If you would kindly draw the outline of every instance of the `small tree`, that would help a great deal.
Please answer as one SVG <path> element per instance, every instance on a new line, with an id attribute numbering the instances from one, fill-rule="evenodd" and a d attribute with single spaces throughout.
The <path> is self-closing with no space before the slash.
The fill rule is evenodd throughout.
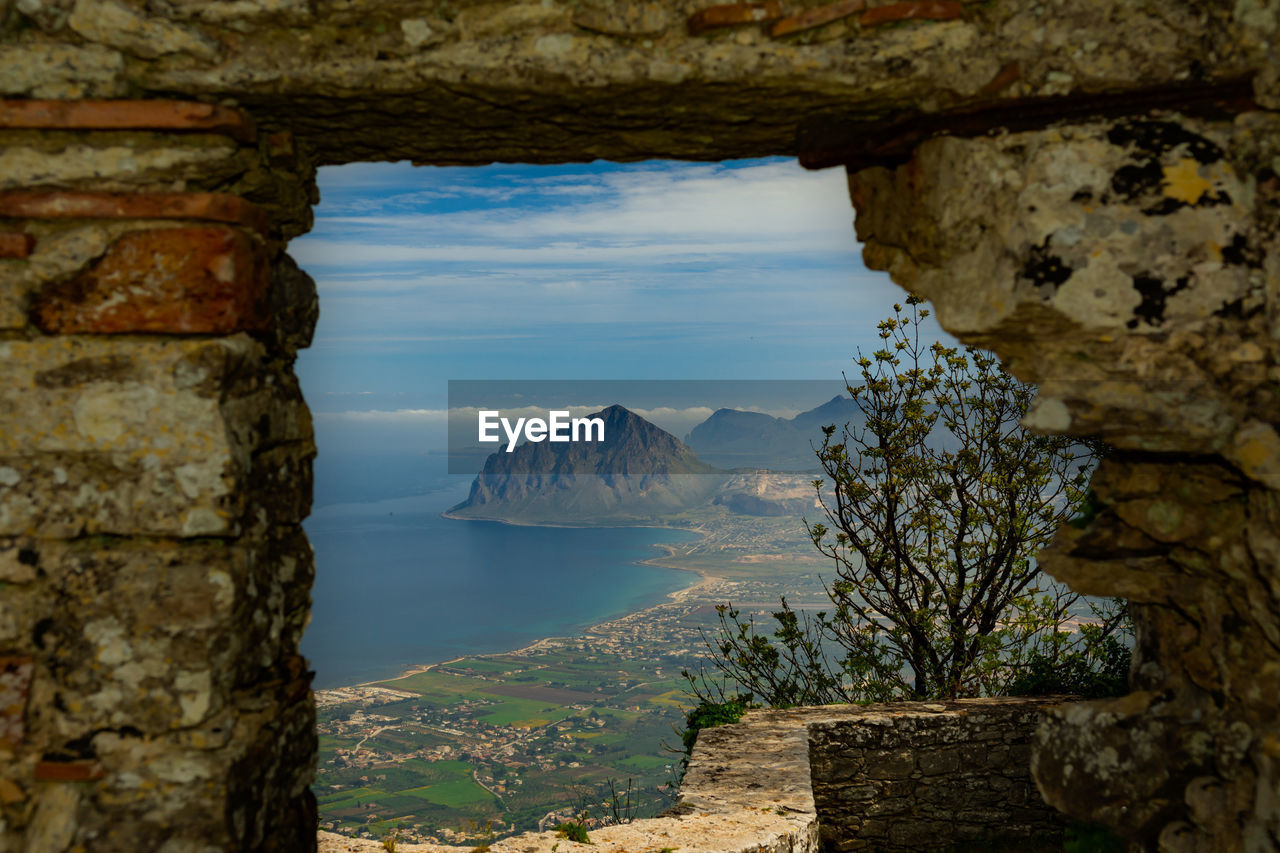
<path id="1" fill-rule="evenodd" d="M 1034 666 L 1043 673 L 1061 665 L 1089 666 L 1091 647 L 1109 640 L 1112 653 L 1124 616 L 1111 607 L 1094 605 L 1094 629 L 1073 632 L 1065 626 L 1083 607 L 1078 596 L 1046 579 L 1033 558 L 1083 501 L 1095 449 L 1069 437 L 1034 435 L 1021 425 L 1035 391 L 1002 371 L 995 357 L 974 349 L 921 344 L 919 327 L 929 313 L 914 296 L 878 326 L 884 346 L 869 356 L 858 351 L 859 384 L 845 383 L 865 421 L 826 428 L 817 455 L 827 480 L 815 480 L 826 521 L 805 525 L 816 547 L 835 562 L 836 576 L 826 589 L 835 610 L 810 615 L 796 612 L 783 600 L 770 636 L 757 631 L 753 621 L 727 606 L 720 608 L 721 630 L 711 657 L 722 677 L 774 706 L 841 701 L 940 698 L 1004 693 Z M 693 694 L 704 701 L 724 701 L 726 683 L 686 674 Z"/>

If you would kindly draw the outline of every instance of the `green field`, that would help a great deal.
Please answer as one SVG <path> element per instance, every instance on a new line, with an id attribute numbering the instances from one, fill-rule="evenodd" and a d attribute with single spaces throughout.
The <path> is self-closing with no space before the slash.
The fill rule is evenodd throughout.
<path id="1" fill-rule="evenodd" d="M 493 801 L 493 795 L 478 785 L 469 778 L 400 791 L 401 795 L 427 800 L 442 806 L 460 809 L 473 804 Z"/>
<path id="2" fill-rule="evenodd" d="M 638 772 L 646 772 L 661 769 L 672 763 L 672 758 L 668 756 L 636 755 L 621 760 L 617 766 L 633 769 Z"/>
<path id="3" fill-rule="evenodd" d="M 677 741 L 671 726 L 683 720 L 673 678 L 654 678 L 654 663 L 564 648 L 538 657 L 536 668 L 486 660 L 469 659 L 451 664 L 448 672 L 424 672 L 383 683 L 387 688 L 414 693 L 416 698 L 386 701 L 365 711 L 396 719 L 377 723 L 380 729 L 362 740 L 362 753 L 350 757 L 358 738 L 328 734 L 322 736 L 318 796 L 322 823 L 353 833 L 373 825 L 410 825 L 432 834 L 448 829 L 459 832 L 501 817 L 504 828 L 530 829 L 549 811 L 583 802 L 598 802 L 610 779 L 620 789 L 631 779 L 637 800 L 650 802 L 652 811 L 663 803 L 656 790 L 671 780 L 668 766 L 675 760 L 661 745 Z M 577 699 L 572 705 L 495 693 L 496 688 L 507 692 L 560 695 Z M 355 708 L 337 707 L 322 715 L 337 729 Z M 441 758 L 440 749 L 451 744 L 465 760 Z M 473 773 L 482 775 L 498 796 L 476 783 Z M 436 760 L 401 757 L 407 754 L 432 754 Z M 643 683 L 645 692 L 630 690 L 630 685 Z M 495 754 L 499 741 L 509 753 Z M 483 679 L 461 673 L 479 673 L 486 670 Z M 446 729 L 463 735 L 443 735 Z"/>
<path id="4" fill-rule="evenodd" d="M 677 743 L 689 699 L 679 671 L 699 668 L 705 633 L 716 631 L 715 600 L 702 600 L 618 620 L 608 630 L 552 641 L 518 653 L 464 657 L 436 668 L 384 682 L 368 695 L 324 707 L 318 715 L 321 738 L 317 792 L 322 826 L 351 834 L 384 832 L 394 825 L 406 833 L 400 839 L 474 845 L 486 837 L 481 828 L 491 822 L 496 836 L 534 828 L 552 812 L 570 817 L 582 808 L 599 812 L 610 782 L 620 791 L 630 782 L 639 817 L 671 804 L 672 767 L 680 758 L 665 747 Z M 782 593 L 792 598 L 820 596 L 819 569 L 809 557 L 813 547 L 793 519 L 748 518 L 675 549 L 661 563 L 701 569 L 726 580 L 733 603 L 749 602 L 752 613 L 766 612 Z M 687 527 L 709 524 L 707 518 L 689 518 Z"/>
<path id="5" fill-rule="evenodd" d="M 498 707 L 478 714 L 476 718 L 495 726 L 512 726 L 544 725 L 564 716 L 563 709 L 557 706 L 531 700 L 504 698 Z"/>
<path id="6" fill-rule="evenodd" d="M 482 659 L 473 658 L 448 665 L 449 669 L 467 670 L 482 674 L 500 674 L 513 671 L 518 671 L 526 667 L 527 663 L 500 660 Z"/>

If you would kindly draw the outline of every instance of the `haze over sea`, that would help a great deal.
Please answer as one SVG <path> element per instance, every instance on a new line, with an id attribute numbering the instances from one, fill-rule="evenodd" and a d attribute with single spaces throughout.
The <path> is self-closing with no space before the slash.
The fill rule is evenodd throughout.
<path id="1" fill-rule="evenodd" d="M 600 621 L 655 604 L 696 580 L 687 572 L 636 563 L 662 554 L 657 544 L 690 541 L 696 534 L 655 528 L 549 528 L 440 518 L 441 512 L 466 497 L 466 483 L 424 495 L 355 503 L 332 504 L 316 510 L 304 525 L 315 549 L 317 566 L 311 621 L 301 645 L 316 672 L 315 687 L 326 688 L 394 677 L 410 666 L 445 661 L 462 655 L 510 651 L 547 636 L 571 636 Z"/>

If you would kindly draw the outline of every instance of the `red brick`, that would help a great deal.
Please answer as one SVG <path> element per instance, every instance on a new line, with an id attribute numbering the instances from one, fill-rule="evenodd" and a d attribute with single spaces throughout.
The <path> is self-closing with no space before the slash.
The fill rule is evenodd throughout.
<path id="1" fill-rule="evenodd" d="M 36 763 L 35 772 L 35 780 L 45 782 L 81 782 L 98 780 L 105 776 L 105 770 L 97 760 L 83 760 L 61 761 L 42 760 Z"/>
<path id="2" fill-rule="evenodd" d="M 774 24 L 770 32 L 773 37 L 779 37 L 815 28 L 865 10 L 866 0 L 842 0 L 835 3 L 809 9 L 797 15 L 785 18 Z"/>
<path id="3" fill-rule="evenodd" d="M 1003 91 L 1020 79 L 1021 71 L 1019 63 L 1015 61 L 1006 64 L 999 70 L 995 76 L 976 93 L 977 98 L 985 98 L 993 96 Z"/>
<path id="4" fill-rule="evenodd" d="M 268 227 L 268 216 L 262 208 L 238 196 L 215 193 L 178 193 L 174 192 L 134 193 L 17 190 L 0 193 L 0 218 L 142 218 L 209 220 L 244 225 L 265 234 Z"/>
<path id="5" fill-rule="evenodd" d="M 0 259 L 27 258 L 34 248 L 36 241 L 34 235 L 18 232 L 0 232 Z"/>
<path id="6" fill-rule="evenodd" d="M 29 656 L 2 656 L 0 660 L 0 744 L 12 748 L 21 744 L 25 735 L 25 713 L 33 670 L 33 659 Z"/>
<path id="7" fill-rule="evenodd" d="M 766 2 L 757 2 L 717 5 L 702 9 L 692 15 L 688 21 L 688 32 L 695 36 L 711 30 L 732 26 L 770 21 L 782 17 L 783 11 L 779 0 L 766 0 Z"/>
<path id="8" fill-rule="evenodd" d="M 31 317 L 37 326 L 48 333 L 100 333 L 230 334 L 240 331 L 266 330 L 270 317 L 267 305 L 268 269 L 265 249 L 243 231 L 221 226 L 134 231 L 118 239 L 93 266 L 72 279 L 46 287 L 35 299 Z"/>
<path id="9" fill-rule="evenodd" d="M 914 19 L 947 20 L 958 18 L 963 14 L 962 4 L 956 0 L 914 0 L 914 2 L 902 2 L 870 9 L 861 16 L 860 22 L 865 28 L 885 23 Z"/>
<path id="10" fill-rule="evenodd" d="M 247 143 L 255 139 L 255 130 L 252 120 L 241 111 L 227 107 L 188 101 L 166 100 L 96 100 L 74 101 L 42 100 L 1 100 L 0 105 L 0 128 L 88 130 L 127 129 L 219 133 Z"/>

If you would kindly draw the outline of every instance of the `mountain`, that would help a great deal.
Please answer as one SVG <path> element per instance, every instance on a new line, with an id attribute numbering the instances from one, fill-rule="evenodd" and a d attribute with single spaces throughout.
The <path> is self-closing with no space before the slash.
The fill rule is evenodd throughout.
<path id="1" fill-rule="evenodd" d="M 719 409 L 691 431 L 684 441 L 702 459 L 721 467 L 730 469 L 755 468 L 779 471 L 807 471 L 819 468 L 815 451 L 823 439 L 821 427 L 832 424 L 860 423 L 863 415 L 851 397 L 837 395 L 822 405 L 785 420 L 765 414 L 729 409 Z"/>
<path id="2" fill-rule="evenodd" d="M 861 422 L 863 418 L 862 411 L 850 396 L 837 395 L 825 403 L 813 409 L 796 414 L 789 422 L 793 428 L 802 432 L 815 431 L 821 437 L 821 427 L 835 423 L 840 426 L 851 421 Z"/>
<path id="3" fill-rule="evenodd" d="M 524 443 L 511 452 L 491 453 L 473 484 L 468 499 L 446 512 L 447 516 L 567 525 L 648 521 L 709 502 L 730 475 L 704 462 L 676 437 L 616 404 L 590 416 L 604 420 L 604 442 Z"/>

